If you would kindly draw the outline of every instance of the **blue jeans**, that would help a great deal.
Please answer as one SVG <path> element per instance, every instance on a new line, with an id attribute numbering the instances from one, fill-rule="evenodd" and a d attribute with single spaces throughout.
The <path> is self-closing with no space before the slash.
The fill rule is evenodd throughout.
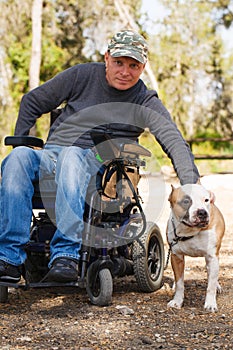
<path id="1" fill-rule="evenodd" d="M 66 257 L 75 259 L 79 259 L 82 239 L 82 233 L 84 228 L 83 215 L 84 210 L 86 193 L 91 176 L 95 175 L 99 168 L 100 164 L 96 159 L 94 153 L 89 149 L 82 149 L 75 146 L 65 147 L 52 145 L 48 145 L 44 150 L 34 150 L 30 148 L 22 146 L 16 148 L 2 161 L 2 178 L 0 186 L 0 259 L 13 265 L 20 265 L 26 260 L 26 254 L 24 248 L 29 239 L 32 214 L 32 198 L 34 191 L 33 181 L 37 180 L 42 181 L 44 177 L 54 175 L 57 189 L 55 208 L 56 222 L 57 229 L 51 241 L 51 255 L 49 268 L 56 257 Z"/>

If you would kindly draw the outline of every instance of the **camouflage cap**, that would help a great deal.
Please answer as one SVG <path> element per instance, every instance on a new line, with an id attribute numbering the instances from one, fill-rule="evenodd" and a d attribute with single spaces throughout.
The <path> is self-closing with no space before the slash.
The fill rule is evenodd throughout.
<path id="1" fill-rule="evenodd" d="M 108 50 L 110 53 L 112 57 L 118 57 L 125 56 L 133 58 L 138 61 L 144 64 L 147 61 L 148 45 L 144 38 L 141 35 L 134 31 L 130 30 L 124 30 L 115 34 L 110 41 L 109 45 L 108 46 Z"/>

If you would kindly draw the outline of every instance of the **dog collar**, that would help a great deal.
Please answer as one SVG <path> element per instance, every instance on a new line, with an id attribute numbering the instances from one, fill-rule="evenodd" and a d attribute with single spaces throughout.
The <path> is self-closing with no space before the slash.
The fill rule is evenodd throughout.
<path id="1" fill-rule="evenodd" d="M 172 247 L 173 245 L 178 243 L 178 241 L 185 241 L 190 239 L 194 237 L 195 236 L 178 236 L 176 232 L 176 227 L 174 221 L 173 217 L 171 220 L 174 234 L 175 237 L 170 244 Z"/>
<path id="2" fill-rule="evenodd" d="M 178 236 L 176 232 L 176 228 L 173 217 L 171 220 L 174 234 L 175 238 L 173 238 L 173 240 L 169 244 L 169 248 L 166 262 L 164 270 L 165 269 L 166 269 L 168 265 L 169 260 L 172 249 L 172 247 L 178 243 L 180 241 L 185 241 L 190 239 L 194 237 L 195 236 Z"/>

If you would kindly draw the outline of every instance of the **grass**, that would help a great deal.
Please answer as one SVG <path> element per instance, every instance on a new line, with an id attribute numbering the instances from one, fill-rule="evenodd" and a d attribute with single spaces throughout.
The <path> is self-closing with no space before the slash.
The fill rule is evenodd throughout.
<path id="1" fill-rule="evenodd" d="M 171 162 L 162 150 L 161 148 L 150 133 L 146 131 L 141 136 L 139 141 L 141 145 L 150 150 L 152 154 L 152 157 L 146 159 L 146 165 L 145 170 L 152 173 L 160 171 L 161 166 L 166 165 L 172 166 Z M 209 160 L 196 160 L 195 163 L 197 166 L 201 175 L 204 175 L 212 173 L 233 173 L 233 160 L 222 160 L 213 159 Z M 209 154 L 214 155 L 225 154 L 229 154 L 233 155 L 233 145 L 228 143 L 218 142 L 203 142 L 198 144 L 194 144 L 192 149 L 194 154 Z"/>

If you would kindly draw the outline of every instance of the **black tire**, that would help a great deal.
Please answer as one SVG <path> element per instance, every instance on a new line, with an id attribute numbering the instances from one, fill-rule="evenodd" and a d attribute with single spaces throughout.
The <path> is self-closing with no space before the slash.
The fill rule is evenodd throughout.
<path id="1" fill-rule="evenodd" d="M 6 286 L 0 286 L 0 303 L 3 303 L 7 302 L 8 298 L 8 287 Z"/>
<path id="2" fill-rule="evenodd" d="M 165 258 L 164 245 L 161 233 L 157 225 L 152 222 L 148 222 L 147 225 L 146 230 L 142 236 L 138 240 L 133 242 L 133 247 L 132 252 L 134 273 L 139 289 L 143 292 L 153 292 L 161 288 L 164 271 L 164 262 Z"/>
<path id="3" fill-rule="evenodd" d="M 109 269 L 108 268 L 104 268 L 99 271 L 97 271 L 97 276 L 92 274 L 94 273 L 93 269 L 91 264 L 87 271 L 87 283 L 86 290 L 92 304 L 100 306 L 106 306 L 110 304 L 111 304 L 112 299 L 113 287 L 113 281 L 111 273 Z"/>

